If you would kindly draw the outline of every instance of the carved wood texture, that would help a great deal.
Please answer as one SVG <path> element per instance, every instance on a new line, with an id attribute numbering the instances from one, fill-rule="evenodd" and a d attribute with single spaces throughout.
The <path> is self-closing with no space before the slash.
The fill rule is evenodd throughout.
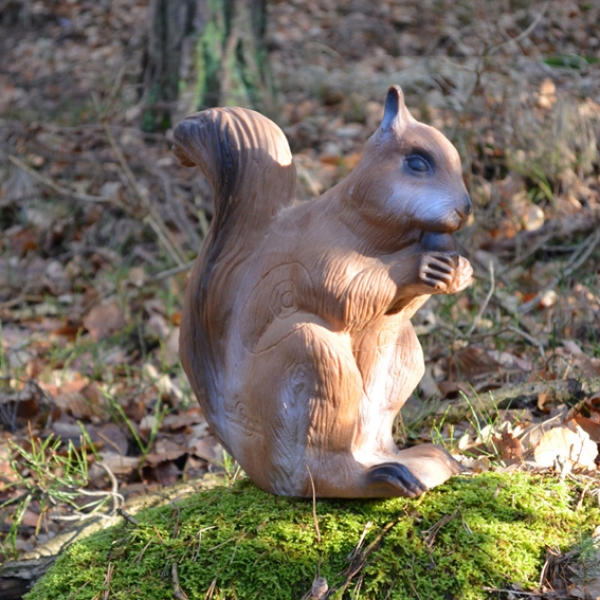
<path id="1" fill-rule="evenodd" d="M 190 277 L 182 316 L 180 354 L 186 372 L 214 433 L 259 487 L 272 493 L 305 497 L 312 496 L 311 476 L 319 497 L 361 497 L 414 496 L 440 483 L 460 469 L 445 450 L 429 444 L 398 451 L 391 434 L 394 418 L 421 378 L 424 366 L 421 348 L 409 319 L 431 294 L 456 293 L 471 283 L 472 268 L 467 260 L 456 253 L 453 235 L 471 213 L 471 203 L 462 179 L 460 159 L 453 145 L 438 131 L 414 120 L 405 106 L 401 90 L 395 86 L 388 91 L 382 124 L 367 143 L 361 162 L 344 180 L 314 201 L 292 206 L 295 172 L 287 139 L 275 124 L 258 113 L 240 108 L 213 108 L 188 117 L 176 127 L 174 151 L 184 166 L 198 166 L 215 192 L 215 216 Z"/>

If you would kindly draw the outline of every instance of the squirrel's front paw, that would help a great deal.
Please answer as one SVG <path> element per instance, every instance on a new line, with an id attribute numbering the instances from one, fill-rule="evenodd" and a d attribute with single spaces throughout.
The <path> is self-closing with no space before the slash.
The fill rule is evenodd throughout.
<path id="1" fill-rule="evenodd" d="M 458 259 L 458 265 L 455 272 L 454 279 L 450 288 L 446 293 L 456 293 L 462 291 L 472 283 L 473 269 L 470 263 L 466 258 L 459 256 Z"/>
<path id="2" fill-rule="evenodd" d="M 420 282 L 434 289 L 436 293 L 447 293 L 454 281 L 457 268 L 457 254 L 425 254 L 421 256 L 419 267 L 419 278 Z"/>
<path id="3" fill-rule="evenodd" d="M 469 261 L 465 258 L 452 253 L 453 254 L 425 254 L 421 256 L 419 268 L 419 278 L 420 282 L 433 289 L 435 293 L 453 294 L 463 290 L 472 282 L 473 269 Z"/>

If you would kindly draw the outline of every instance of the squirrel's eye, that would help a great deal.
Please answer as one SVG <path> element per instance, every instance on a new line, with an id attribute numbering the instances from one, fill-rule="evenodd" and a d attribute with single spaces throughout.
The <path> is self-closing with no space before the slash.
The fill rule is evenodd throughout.
<path id="1" fill-rule="evenodd" d="M 416 155 L 410 155 L 405 160 L 407 165 L 410 170 L 416 173 L 424 173 L 428 172 L 430 168 L 428 163 L 423 157 Z"/>

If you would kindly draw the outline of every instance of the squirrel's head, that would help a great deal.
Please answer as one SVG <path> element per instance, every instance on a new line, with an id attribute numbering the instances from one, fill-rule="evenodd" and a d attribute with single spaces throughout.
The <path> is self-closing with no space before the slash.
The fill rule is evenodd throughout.
<path id="1" fill-rule="evenodd" d="M 386 99 L 384 115 L 380 126 L 368 142 L 360 162 L 347 179 L 348 189 L 347 203 L 360 213 L 361 217 L 392 231 L 409 228 L 417 230 L 444 233 L 452 233 L 461 228 L 473 208 L 463 180 L 461 162 L 457 150 L 441 132 L 414 119 L 405 106 L 402 90 L 396 85 L 389 89 Z"/>

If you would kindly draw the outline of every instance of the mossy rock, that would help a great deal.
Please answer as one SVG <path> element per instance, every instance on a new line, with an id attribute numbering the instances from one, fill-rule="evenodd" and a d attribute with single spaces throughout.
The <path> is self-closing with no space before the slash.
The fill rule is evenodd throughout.
<path id="1" fill-rule="evenodd" d="M 243 479 L 233 486 L 204 490 L 177 502 L 136 514 L 137 526 L 127 521 L 95 534 L 69 548 L 27 596 L 26 600 L 78 600 L 102 598 L 108 585 L 110 599 L 170 599 L 177 597 L 199 599 L 269 600 L 310 598 L 311 585 L 317 574 L 326 579 L 332 592 L 327 598 L 406 599 L 481 599 L 493 597 L 491 590 L 519 582 L 526 590 L 536 588 L 548 547 L 564 550 L 582 542 L 600 522 L 600 510 L 591 503 L 579 503 L 579 491 L 555 478 L 520 474 L 504 475 L 489 473 L 473 477 L 458 477 L 413 501 L 401 498 L 375 501 L 318 500 L 316 506 L 319 540 L 310 501 L 270 496 Z M 180 588 L 174 595 L 174 563 Z"/>

